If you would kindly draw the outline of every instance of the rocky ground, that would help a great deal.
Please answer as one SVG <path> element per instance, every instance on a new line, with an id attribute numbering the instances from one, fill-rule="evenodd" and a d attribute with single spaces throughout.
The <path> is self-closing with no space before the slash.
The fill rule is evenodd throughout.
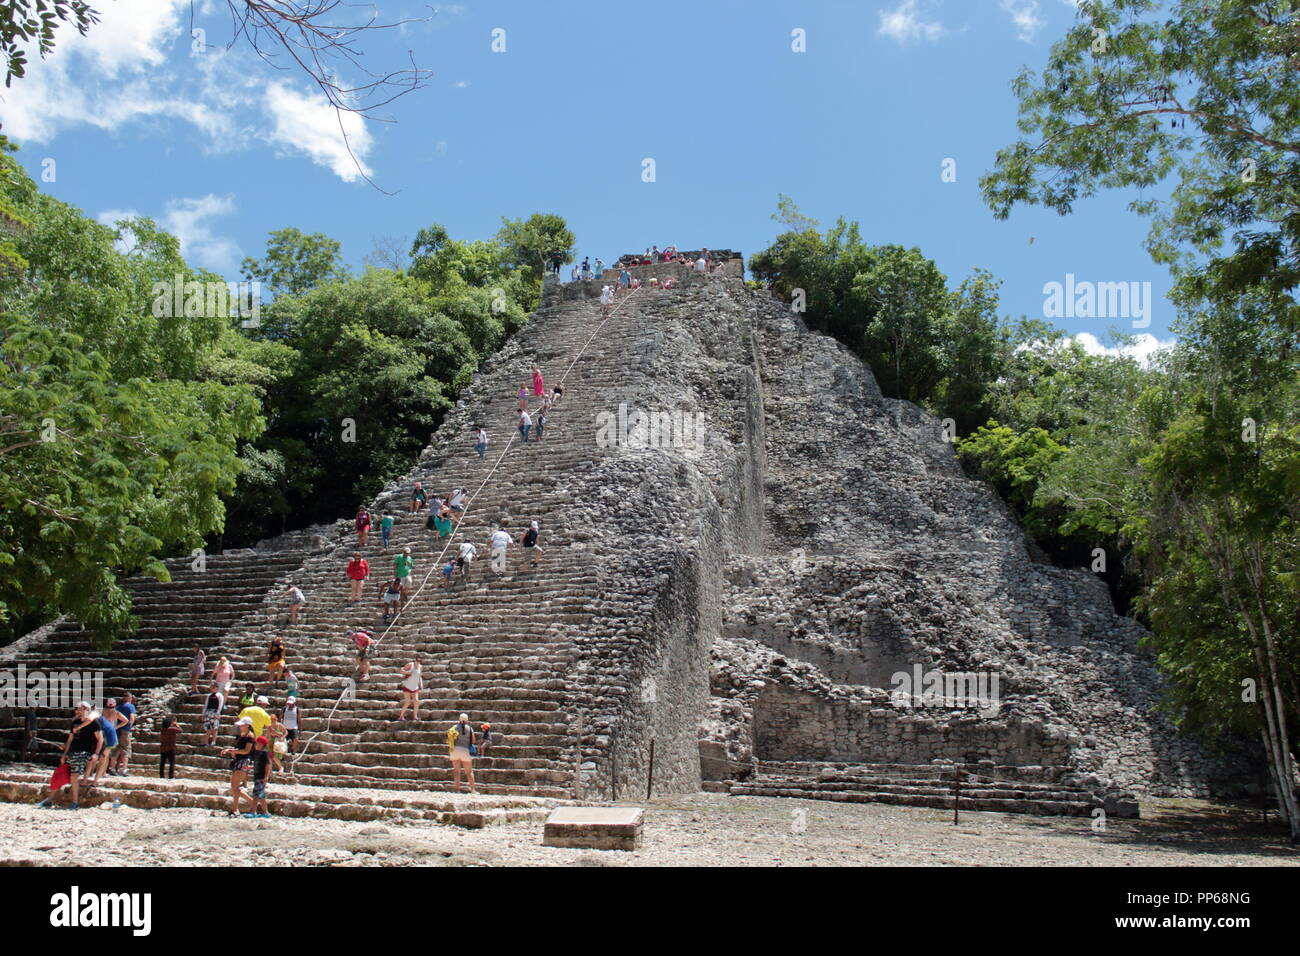
<path id="1" fill-rule="evenodd" d="M 247 821 L 196 809 L 142 810 L 104 807 L 74 812 L 0 803 L 0 865 L 152 866 L 271 865 L 399 866 L 422 865 L 479 866 L 544 865 L 646 866 L 851 865 L 1034 865 L 1247 866 L 1300 864 L 1300 850 L 1288 846 L 1275 827 L 1265 832 L 1256 811 L 1190 800 L 1146 801 L 1143 820 L 1111 821 L 1103 832 L 1093 832 L 1089 820 L 966 812 L 955 826 L 949 812 L 876 805 L 698 794 L 647 801 L 643 847 L 636 853 L 543 848 L 540 822 L 470 830 L 417 822 L 364 823 L 310 818 Z"/>

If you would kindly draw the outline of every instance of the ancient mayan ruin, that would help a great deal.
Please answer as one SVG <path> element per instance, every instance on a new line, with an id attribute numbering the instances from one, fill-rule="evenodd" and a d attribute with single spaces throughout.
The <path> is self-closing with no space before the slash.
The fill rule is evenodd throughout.
<path id="1" fill-rule="evenodd" d="M 968 807 L 1048 814 L 1137 814 L 1143 797 L 1232 794 L 1235 758 L 1207 752 L 1156 712 L 1160 683 L 1136 622 L 1116 615 L 1105 587 L 1088 571 L 1055 567 L 1038 556 L 993 490 L 963 474 L 939 423 L 909 403 L 883 398 L 868 368 L 830 337 L 809 332 L 790 307 L 744 284 L 741 253 L 714 251 L 727 267 L 710 275 L 671 262 L 632 268 L 641 282 L 602 323 L 598 282 L 548 283 L 532 321 L 484 366 L 413 465 L 370 504 L 397 514 L 392 550 L 411 547 L 420 591 L 391 628 L 378 623 L 372 602 L 350 608 L 342 569 L 356 542 L 350 519 L 210 557 L 198 572 L 184 556 L 170 562 L 173 582 L 131 581 L 141 632 L 107 653 L 90 648 L 72 621 L 60 621 L 4 650 L 4 664 L 54 671 L 104 669 L 107 695 L 132 690 L 142 696 L 138 759 L 154 760 L 153 714 L 175 712 L 193 740 L 202 697 L 187 697 L 190 647 L 238 662 L 236 686 L 257 670 L 272 634 L 286 638 L 308 728 L 278 813 L 365 819 L 411 816 L 465 823 L 542 817 L 557 803 L 703 791 L 948 807 L 957 781 Z M 539 520 L 548 558 L 544 568 L 445 588 L 434 562 L 444 546 L 405 505 L 416 480 L 428 489 L 467 488 L 471 504 L 452 541 L 484 542 L 503 520 L 515 529 Z M 493 724 L 493 747 L 475 766 L 490 805 L 471 812 L 439 802 L 451 779 L 441 739 L 460 711 Z M 140 806 L 221 806 L 227 761 L 196 749 L 182 783 L 115 782 L 113 797 Z M 515 387 L 536 365 L 565 387 L 542 444 L 512 444 Z M 420 721 L 395 722 L 386 713 L 403 664 L 418 653 L 428 689 Z M 363 626 L 381 636 L 370 683 L 355 684 L 350 631 Z M 6 800 L 35 799 L 44 780 L 41 768 L 9 767 L 0 786 Z M 309 595 L 302 621 L 287 626 L 281 599 L 289 582 Z M 484 461 L 470 447 L 477 422 L 497 437 Z M 10 728 L 2 742 L 15 759 L 21 734 Z M 386 562 L 373 535 L 368 558 Z"/>

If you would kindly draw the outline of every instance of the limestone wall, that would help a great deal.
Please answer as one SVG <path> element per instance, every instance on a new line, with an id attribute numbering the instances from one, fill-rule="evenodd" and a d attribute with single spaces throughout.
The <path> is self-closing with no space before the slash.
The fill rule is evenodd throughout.
<path id="1" fill-rule="evenodd" d="M 804 761 L 808 760 L 916 764 L 939 760 L 970 763 L 993 759 L 997 764 L 1062 766 L 1068 763 L 1071 747 L 1066 740 L 1046 734 L 1041 727 L 1015 720 L 989 720 L 958 712 L 901 711 L 875 702 L 829 698 L 773 684 L 761 693 L 754 704 L 754 730 L 756 755 L 759 760 Z"/>

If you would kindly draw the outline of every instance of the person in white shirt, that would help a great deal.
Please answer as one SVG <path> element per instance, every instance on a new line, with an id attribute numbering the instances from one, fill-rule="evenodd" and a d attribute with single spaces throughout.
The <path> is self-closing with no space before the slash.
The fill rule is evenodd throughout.
<path id="1" fill-rule="evenodd" d="M 519 419 L 519 429 L 523 442 L 528 442 L 530 433 L 532 426 L 532 421 L 531 417 L 527 411 L 521 411 Z"/>
<path id="2" fill-rule="evenodd" d="M 287 698 L 281 718 L 281 722 L 287 730 L 286 736 L 287 750 L 289 754 L 293 753 L 301 729 L 300 720 L 300 711 L 295 697 L 291 696 Z"/>
<path id="3" fill-rule="evenodd" d="M 485 458 L 488 445 L 488 436 L 486 431 L 481 425 L 477 425 L 477 431 L 476 442 L 474 448 L 481 460 Z"/>
<path id="4" fill-rule="evenodd" d="M 412 661 L 405 665 L 402 671 L 402 679 L 401 683 L 402 699 L 398 721 L 404 720 L 408 708 L 413 708 L 413 719 L 419 721 L 419 694 L 422 687 L 422 667 L 418 654 Z"/>
<path id="5" fill-rule="evenodd" d="M 507 551 L 512 541 L 511 535 L 503 526 L 493 534 L 490 541 L 491 568 L 495 575 L 501 575 L 506 571 L 507 559 Z"/>
<path id="6" fill-rule="evenodd" d="M 289 625 L 297 625 L 298 619 L 299 612 L 305 603 L 305 597 L 302 591 L 294 585 L 291 585 L 286 588 L 285 594 L 288 602 L 289 618 Z"/>
<path id="7" fill-rule="evenodd" d="M 604 285 L 600 297 L 601 311 L 602 319 L 608 318 L 612 310 L 612 305 L 614 298 L 614 293 L 611 286 Z"/>
<path id="8" fill-rule="evenodd" d="M 468 501 L 462 488 L 454 488 L 451 493 L 449 501 L 449 507 L 454 511 L 458 513 L 464 512 Z"/>
<path id="9" fill-rule="evenodd" d="M 702 256 L 696 260 L 695 265 L 696 271 L 706 272 L 708 265 L 707 260 Z"/>
<path id="10" fill-rule="evenodd" d="M 467 582 L 470 574 L 472 563 L 477 554 L 477 550 L 473 544 L 467 541 L 460 544 L 457 565 L 459 569 L 463 580 Z"/>

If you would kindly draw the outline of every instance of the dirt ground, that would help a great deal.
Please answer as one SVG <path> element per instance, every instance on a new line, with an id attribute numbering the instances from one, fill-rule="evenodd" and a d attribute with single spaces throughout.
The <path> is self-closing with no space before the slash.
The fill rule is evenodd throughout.
<path id="1" fill-rule="evenodd" d="M 369 866 L 449 865 L 746 866 L 1034 865 L 1245 866 L 1300 865 L 1300 850 L 1290 847 L 1274 821 L 1266 831 L 1256 810 L 1194 801 L 1147 801 L 1144 820 L 1112 820 L 1098 832 L 1088 818 L 1053 818 L 991 813 L 964 813 L 955 826 L 950 812 L 879 805 L 699 794 L 651 800 L 646 808 L 643 845 L 637 852 L 576 850 L 543 847 L 540 822 L 469 830 L 422 822 L 360 822 L 305 818 L 249 821 L 196 809 L 145 810 L 102 807 L 77 811 L 39 809 L 29 805 L 0 804 L 0 864 L 106 866 L 318 865 Z"/>

